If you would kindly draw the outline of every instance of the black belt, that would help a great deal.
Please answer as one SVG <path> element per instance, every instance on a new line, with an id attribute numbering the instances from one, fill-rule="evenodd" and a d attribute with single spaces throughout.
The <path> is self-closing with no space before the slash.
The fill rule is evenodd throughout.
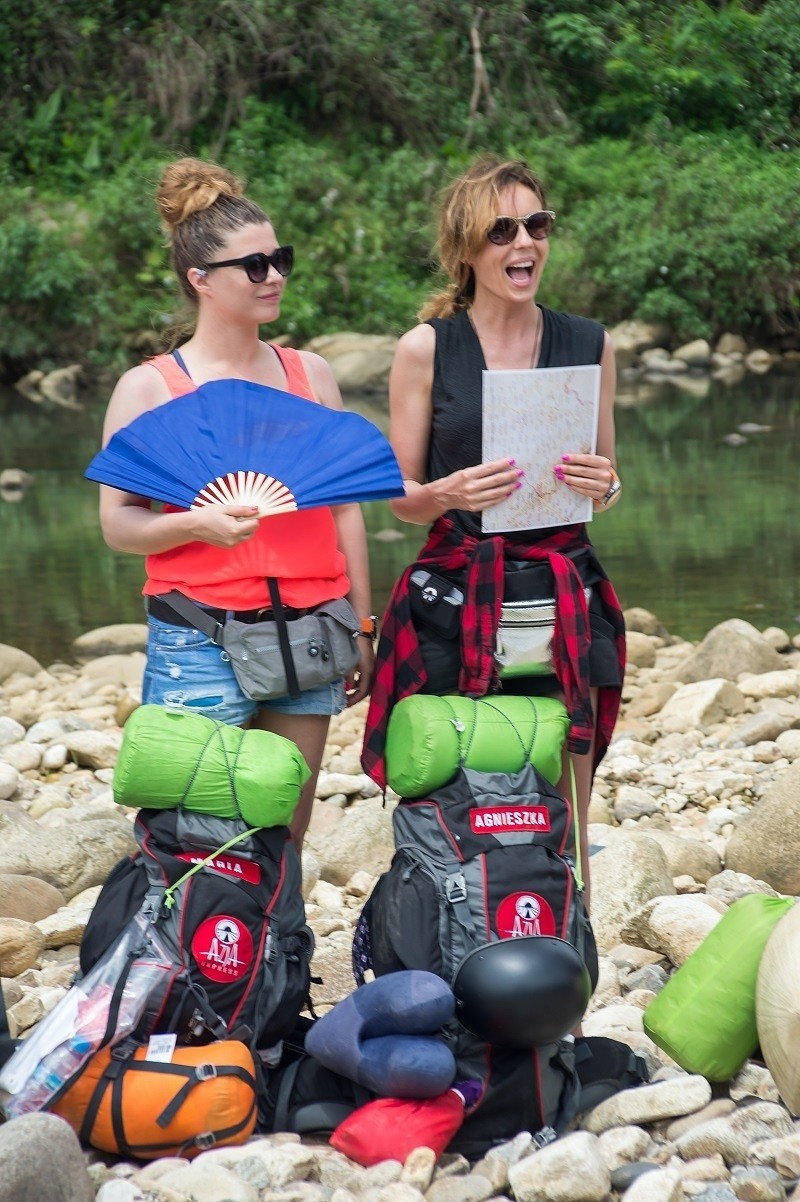
<path id="1" fill-rule="evenodd" d="M 271 606 L 252 610 L 230 612 L 225 609 L 201 605 L 197 605 L 211 620 L 223 625 L 230 617 L 242 623 L 252 624 L 263 621 L 274 620 L 274 612 Z M 147 614 L 158 620 L 175 625 L 193 628 L 193 623 L 174 609 L 170 604 L 155 596 L 149 596 L 146 601 Z M 305 616 L 312 611 L 308 608 L 297 608 L 283 605 L 286 620 L 291 620 Z"/>

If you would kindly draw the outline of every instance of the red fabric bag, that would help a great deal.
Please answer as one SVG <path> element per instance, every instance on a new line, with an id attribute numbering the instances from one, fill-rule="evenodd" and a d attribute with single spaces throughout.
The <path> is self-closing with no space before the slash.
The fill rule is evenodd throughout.
<path id="1" fill-rule="evenodd" d="M 361 1165 L 367 1167 L 389 1159 L 403 1162 L 415 1148 L 423 1146 L 431 1148 L 438 1159 L 462 1124 L 466 1105 L 460 1092 L 451 1088 L 437 1097 L 417 1100 L 413 1099 L 379 1098 L 357 1109 L 338 1126 L 330 1137 L 331 1146 Z"/>

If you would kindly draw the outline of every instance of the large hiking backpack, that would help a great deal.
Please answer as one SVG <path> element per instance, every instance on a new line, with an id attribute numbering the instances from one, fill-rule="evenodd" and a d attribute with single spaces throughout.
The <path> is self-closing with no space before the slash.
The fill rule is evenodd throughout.
<path id="1" fill-rule="evenodd" d="M 597 977 L 597 949 L 583 902 L 575 855 L 576 843 L 571 803 L 530 764 L 517 774 L 485 773 L 462 768 L 447 785 L 420 799 L 400 802 L 392 815 L 396 850 L 390 869 L 380 877 L 366 908 L 373 968 L 377 975 L 409 967 L 433 971 L 451 983 L 457 966 L 470 950 L 492 940 L 535 935 L 553 935 L 572 943 L 581 954 L 595 986 Z M 364 979 L 356 963 L 357 979 Z"/>
<path id="2" fill-rule="evenodd" d="M 85 931 L 80 950 L 80 969 L 86 974 L 139 910 L 152 922 L 177 971 L 165 998 L 142 1020 L 142 1035 L 163 1032 L 175 1033 L 180 1044 L 200 1044 L 234 1035 L 269 1058 L 269 1050 L 292 1031 L 308 998 L 313 935 L 305 922 L 299 859 L 285 826 L 256 829 L 237 819 L 222 819 L 185 810 L 144 810 L 137 815 L 134 831 L 140 852 L 120 862 L 107 878 Z"/>
<path id="3" fill-rule="evenodd" d="M 486 943 L 523 936 L 555 936 L 570 942 L 578 950 L 588 970 L 593 990 L 597 980 L 597 949 L 582 898 L 572 806 L 530 763 L 519 773 L 487 773 L 461 768 L 447 785 L 421 799 L 400 801 L 393 814 L 396 851 L 390 868 L 379 879 L 364 908 L 354 943 L 354 973 L 359 982 L 370 967 L 378 976 L 407 967 L 437 972 L 451 985 L 462 957 Z M 490 1145 L 509 1139 L 521 1129 L 563 1131 L 580 1108 L 580 1083 L 575 1064 L 575 1042 L 568 1038 L 544 1046 L 521 1049 L 491 1046 L 472 1035 L 456 1019 L 444 1033 L 455 1055 L 458 1079 L 478 1079 L 483 1085 L 482 1095 L 449 1148 L 471 1157 L 482 1155 Z"/>

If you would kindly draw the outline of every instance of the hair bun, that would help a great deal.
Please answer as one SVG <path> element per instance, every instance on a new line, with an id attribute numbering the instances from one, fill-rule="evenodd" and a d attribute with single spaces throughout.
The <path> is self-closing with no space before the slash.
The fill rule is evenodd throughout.
<path id="1" fill-rule="evenodd" d="M 221 196 L 241 196 L 243 192 L 242 185 L 232 173 L 216 164 L 187 157 L 168 164 L 162 174 L 157 193 L 157 204 L 163 221 L 170 228 L 177 226 L 191 216 L 208 208 Z"/>

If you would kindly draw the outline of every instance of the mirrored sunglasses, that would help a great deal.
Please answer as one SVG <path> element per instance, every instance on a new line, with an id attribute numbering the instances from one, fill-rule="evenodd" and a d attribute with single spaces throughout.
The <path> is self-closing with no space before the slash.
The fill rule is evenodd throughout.
<path id="1" fill-rule="evenodd" d="M 557 215 L 548 209 L 534 212 L 522 217 L 499 216 L 487 234 L 487 239 L 495 245 L 506 245 L 511 243 L 516 237 L 518 226 L 522 225 L 529 236 L 535 240 L 542 240 L 550 235 Z"/>
<path id="2" fill-rule="evenodd" d="M 258 252 L 234 259 L 207 263 L 205 269 L 235 266 L 242 267 L 245 271 L 250 281 L 254 283 L 263 283 L 267 278 L 270 268 L 274 268 L 277 273 L 283 277 L 288 277 L 293 269 L 294 257 L 293 245 L 280 246 L 270 254 Z"/>

